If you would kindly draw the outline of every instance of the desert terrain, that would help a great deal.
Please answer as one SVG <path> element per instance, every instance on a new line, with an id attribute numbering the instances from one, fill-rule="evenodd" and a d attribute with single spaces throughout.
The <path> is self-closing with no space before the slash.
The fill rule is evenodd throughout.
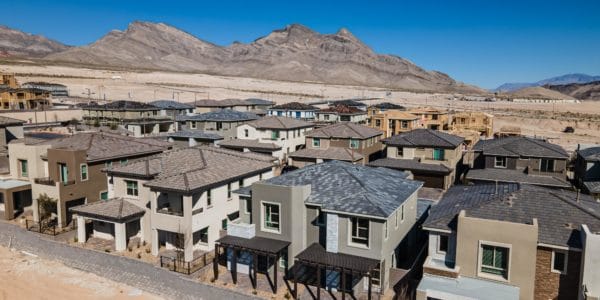
<path id="1" fill-rule="evenodd" d="M 33 255 L 15 251 L 0 246 L 0 280 L 5 283 L 0 286 L 0 300 L 19 299 L 45 299 L 82 300 L 86 299 L 145 300 L 157 300 L 162 298 L 105 278 L 89 273 L 70 268 L 58 262 L 43 259 Z M 35 288 L 31 288 L 31 282 L 35 282 Z"/>
<path id="2" fill-rule="evenodd" d="M 71 96 L 82 97 L 81 101 L 96 100 L 123 100 L 150 101 L 158 99 L 172 99 L 182 102 L 192 102 L 197 99 L 260 98 L 282 103 L 291 101 L 308 102 L 354 98 L 374 98 L 366 103 L 373 104 L 384 101 L 401 104 L 408 107 L 429 106 L 454 110 L 472 110 L 489 112 L 495 115 L 495 131 L 506 125 L 520 127 L 525 135 L 545 137 L 573 152 L 578 143 L 589 144 L 600 144 L 600 102 L 588 101 L 572 104 L 530 103 L 463 101 L 460 94 L 424 93 L 347 85 L 336 85 L 311 82 L 296 82 L 172 72 L 112 70 L 53 65 L 42 66 L 28 61 L 13 61 L 9 63 L 0 63 L 0 72 L 16 73 L 19 82 L 36 81 L 43 81 L 63 84 L 68 87 Z M 567 125 L 575 128 L 575 133 L 566 134 L 562 132 Z"/>

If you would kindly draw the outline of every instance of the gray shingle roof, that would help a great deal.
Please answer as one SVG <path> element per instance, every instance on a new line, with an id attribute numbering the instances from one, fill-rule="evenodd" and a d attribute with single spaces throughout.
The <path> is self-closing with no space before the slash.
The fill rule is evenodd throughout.
<path id="1" fill-rule="evenodd" d="M 81 133 L 61 138 L 48 140 L 39 144 L 50 144 L 52 149 L 79 150 L 86 150 L 87 158 L 88 162 L 98 161 L 128 157 L 146 154 L 158 153 L 168 149 L 171 144 L 152 139 L 147 139 L 104 133 L 95 133 Z"/>
<path id="2" fill-rule="evenodd" d="M 215 140 L 221 140 L 224 138 L 220 135 L 215 133 L 207 132 L 199 130 L 183 130 L 185 131 L 181 131 L 173 132 L 168 134 L 169 137 L 180 138 L 194 138 L 198 139 Z"/>
<path id="3" fill-rule="evenodd" d="M 470 169 L 466 175 L 466 179 L 470 180 L 498 182 L 517 183 L 523 183 L 551 187 L 569 188 L 571 185 L 566 179 L 553 176 L 530 175 L 520 170 L 507 169 L 491 168 L 486 168 L 484 169 Z"/>
<path id="4" fill-rule="evenodd" d="M 447 230 L 456 228 L 456 215 L 464 208 L 467 216 L 493 220 L 530 224 L 535 217 L 538 221 L 539 229 L 538 243 L 581 248 L 579 229 L 580 224 L 587 224 L 592 231 L 600 231 L 600 204 L 588 195 L 580 195 L 577 203 L 577 192 L 551 189 L 529 185 L 503 184 L 498 184 L 498 194 L 494 184 L 488 185 L 458 186 L 451 187 L 437 205 L 433 206 L 424 227 Z"/>
<path id="5" fill-rule="evenodd" d="M 267 116 L 247 123 L 246 124 L 258 129 L 294 129 L 309 128 L 315 126 L 311 123 L 293 118 L 277 116 Z"/>
<path id="6" fill-rule="evenodd" d="M 146 111 L 159 110 L 159 108 L 155 106 L 145 103 L 136 101 L 124 100 L 113 101 L 105 104 L 99 104 L 95 103 L 88 105 L 83 105 L 82 107 L 83 109 L 100 110 L 106 110 L 129 111 Z"/>
<path id="7" fill-rule="evenodd" d="M 581 157 L 587 161 L 600 161 L 600 147 L 591 147 L 583 149 L 577 151 L 577 152 Z"/>
<path id="8" fill-rule="evenodd" d="M 271 107 L 271 109 L 276 110 L 299 110 L 314 111 L 318 110 L 318 108 L 314 106 L 308 104 L 297 102 L 289 102 Z"/>
<path id="9" fill-rule="evenodd" d="M 251 139 L 253 140 L 245 139 L 232 139 L 228 140 L 224 140 L 218 143 L 219 146 L 226 148 L 235 148 L 233 149 L 247 148 L 253 150 L 266 150 L 273 151 L 281 149 L 281 146 L 274 143 L 269 143 L 261 142 L 257 139 Z"/>
<path id="10" fill-rule="evenodd" d="M 273 101 L 256 98 L 249 98 L 244 100 L 247 103 L 251 105 L 265 105 L 263 106 L 273 105 L 274 103 Z"/>
<path id="11" fill-rule="evenodd" d="M 485 155 L 521 157 L 545 157 L 567 159 L 569 154 L 559 145 L 549 143 L 543 140 L 519 136 L 508 137 L 485 140 L 480 140 L 473 148 L 473 150 L 481 152 Z"/>
<path id="12" fill-rule="evenodd" d="M 121 166 L 115 166 L 106 172 L 108 173 L 149 177 L 154 178 L 145 185 L 153 189 L 176 191 L 186 193 L 202 189 L 228 181 L 232 181 L 249 175 L 268 171 L 273 166 L 272 157 L 249 152 L 245 153 L 209 146 L 196 147 L 167 151 L 161 154 L 133 161 Z"/>
<path id="13" fill-rule="evenodd" d="M 457 147 L 463 143 L 464 139 L 465 138 L 436 130 L 426 129 L 416 129 L 408 132 L 402 133 L 383 140 L 383 143 L 393 146 L 412 147 L 429 147 L 448 148 L 452 149 Z"/>
<path id="14" fill-rule="evenodd" d="M 18 125 L 22 125 L 27 122 L 22 120 L 21 120 L 3 116 L 0 116 L 0 126 L 4 127 L 9 126 Z"/>
<path id="15" fill-rule="evenodd" d="M 583 184 L 589 193 L 600 193 L 600 181 L 585 181 L 587 182 L 583 182 Z"/>
<path id="16" fill-rule="evenodd" d="M 259 117 L 251 113 L 238 111 L 230 109 L 220 109 L 215 111 L 194 115 L 179 116 L 177 119 L 179 121 L 188 121 L 186 120 L 195 121 L 227 121 L 231 122 L 238 121 L 244 121 L 255 120 L 259 118 Z"/>
<path id="17" fill-rule="evenodd" d="M 309 131 L 304 135 L 307 137 L 332 138 L 342 138 L 363 139 L 367 139 L 372 137 L 379 136 L 384 133 L 378 129 L 373 128 L 353 123 L 347 122 L 340 122 Z"/>
<path id="18" fill-rule="evenodd" d="M 422 163 L 417 160 L 413 159 L 403 159 L 383 158 L 370 162 L 368 165 L 372 167 L 383 167 L 395 169 L 399 170 L 418 171 L 423 172 L 434 173 L 449 174 L 453 170 L 441 164 Z"/>
<path id="19" fill-rule="evenodd" d="M 288 157 L 295 158 L 310 158 L 314 159 L 335 160 L 354 162 L 358 161 L 364 158 L 364 156 L 357 152 L 353 150 L 348 148 L 334 147 L 330 147 L 326 149 L 303 149 L 290 153 Z"/>
<path id="20" fill-rule="evenodd" d="M 383 103 L 376 104 L 371 107 L 374 107 L 380 109 L 389 109 L 402 110 L 406 110 L 406 107 L 400 105 L 387 102 L 383 102 Z"/>
<path id="21" fill-rule="evenodd" d="M 311 194 L 305 203 L 322 206 L 326 210 L 384 218 L 388 217 L 422 186 L 422 182 L 406 179 L 409 174 L 385 168 L 372 168 L 334 160 L 328 162 L 312 165 L 266 180 L 268 184 L 288 186 L 296 186 L 311 185 Z"/>
<path id="22" fill-rule="evenodd" d="M 147 103 L 149 104 L 162 109 L 175 109 L 179 110 L 184 109 L 192 109 L 195 107 L 192 105 L 188 104 L 179 102 L 172 100 L 158 100 Z"/>
<path id="23" fill-rule="evenodd" d="M 122 198 L 114 198 L 104 201 L 99 201 L 70 208 L 71 211 L 82 216 L 95 218 L 108 221 L 122 223 L 140 217 L 145 213 L 144 209 Z"/>

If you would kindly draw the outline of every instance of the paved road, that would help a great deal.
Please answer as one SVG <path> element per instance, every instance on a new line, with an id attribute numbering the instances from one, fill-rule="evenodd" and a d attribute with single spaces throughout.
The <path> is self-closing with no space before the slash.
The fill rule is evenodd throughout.
<path id="1" fill-rule="evenodd" d="M 142 290 L 171 299 L 225 299 L 229 300 L 248 299 L 252 297 L 232 291 L 221 289 L 195 282 L 179 274 L 131 259 L 71 246 L 50 240 L 40 235 L 30 232 L 11 224 L 0 222 L 0 245 L 7 247 L 10 241 L 12 248 L 36 254 L 43 258 L 58 260 L 68 266 L 98 275 L 117 282 L 123 283 Z"/>

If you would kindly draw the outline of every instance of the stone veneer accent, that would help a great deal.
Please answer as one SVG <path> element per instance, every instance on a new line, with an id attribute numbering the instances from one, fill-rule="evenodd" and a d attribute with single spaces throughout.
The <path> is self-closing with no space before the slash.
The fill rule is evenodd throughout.
<path id="1" fill-rule="evenodd" d="M 536 268 L 536 272 L 534 294 L 535 299 L 543 300 L 554 299 L 578 299 L 579 284 L 581 260 L 581 252 L 575 251 L 569 251 L 567 261 L 567 275 L 551 272 L 552 262 L 552 248 L 538 247 L 537 251 Z"/>

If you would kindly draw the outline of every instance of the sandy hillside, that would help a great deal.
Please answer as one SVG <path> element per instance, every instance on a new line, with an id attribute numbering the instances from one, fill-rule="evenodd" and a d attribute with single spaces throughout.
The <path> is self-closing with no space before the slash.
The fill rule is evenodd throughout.
<path id="1" fill-rule="evenodd" d="M 60 263 L 43 259 L 0 247 L 0 279 L 3 283 L 0 287 L 0 300 L 19 299 L 50 299 L 73 300 L 109 299 L 122 300 L 157 300 L 162 298 L 116 282 L 88 273 L 70 268 Z M 35 283 L 35 288 L 32 288 L 32 283 Z"/>

